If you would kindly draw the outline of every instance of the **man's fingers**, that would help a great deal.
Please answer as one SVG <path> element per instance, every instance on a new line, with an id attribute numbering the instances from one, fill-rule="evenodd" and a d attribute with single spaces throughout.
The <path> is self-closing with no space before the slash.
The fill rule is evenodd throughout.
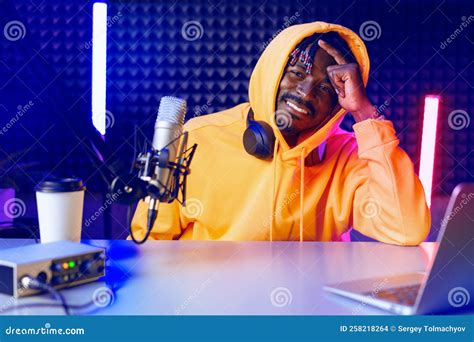
<path id="1" fill-rule="evenodd" d="M 324 50 L 331 56 L 332 56 L 338 65 L 328 66 L 327 70 L 329 78 L 337 94 L 343 98 L 345 97 L 343 73 L 348 71 L 347 70 L 346 66 L 350 65 L 344 57 L 342 53 L 338 50 L 322 39 L 318 40 L 318 45 Z"/>
<path id="2" fill-rule="evenodd" d="M 347 64 L 347 62 L 342 53 L 328 43 L 320 39 L 319 41 L 318 39 L 318 45 L 330 55 L 332 56 L 339 65 L 346 64 Z"/>
<path id="3" fill-rule="evenodd" d="M 330 81 L 332 85 L 335 90 L 336 94 L 342 97 L 344 97 L 344 93 L 343 89 L 341 92 L 341 88 L 336 85 L 336 84 L 332 78 L 330 78 Z"/>
<path id="4" fill-rule="evenodd" d="M 345 84 L 347 80 L 353 79 L 357 79 L 358 70 L 358 66 L 354 62 L 349 64 L 339 65 L 331 65 L 326 68 L 327 73 L 330 80 L 333 86 L 337 91 L 338 95 L 345 98 Z"/>
<path id="5" fill-rule="evenodd" d="M 341 75 L 338 74 L 337 70 L 332 70 L 328 68 L 328 73 L 329 79 L 335 90 L 337 94 L 343 98 L 345 97 L 344 85 L 344 81 L 342 79 Z"/>

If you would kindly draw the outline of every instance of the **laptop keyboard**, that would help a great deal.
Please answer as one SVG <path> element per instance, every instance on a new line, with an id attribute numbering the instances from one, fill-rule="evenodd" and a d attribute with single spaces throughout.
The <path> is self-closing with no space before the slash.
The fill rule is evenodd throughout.
<path id="1" fill-rule="evenodd" d="M 413 306 L 420 288 L 420 284 L 415 284 L 417 285 L 412 285 L 382 290 L 376 293 L 371 292 L 373 293 L 367 294 L 376 298 L 409 306 Z"/>

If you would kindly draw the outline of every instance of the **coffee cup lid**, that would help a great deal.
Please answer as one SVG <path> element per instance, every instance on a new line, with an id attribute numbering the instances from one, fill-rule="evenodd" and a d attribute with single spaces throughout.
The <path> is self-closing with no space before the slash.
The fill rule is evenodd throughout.
<path id="1" fill-rule="evenodd" d="M 38 184 L 35 188 L 35 191 L 40 192 L 71 192 L 84 190 L 86 189 L 85 185 L 82 180 L 83 179 L 77 178 L 50 178 L 52 179 L 47 179 Z"/>

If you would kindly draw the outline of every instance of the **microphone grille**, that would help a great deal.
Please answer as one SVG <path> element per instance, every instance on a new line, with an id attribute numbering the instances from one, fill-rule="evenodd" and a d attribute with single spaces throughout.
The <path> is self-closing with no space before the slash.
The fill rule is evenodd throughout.
<path id="1" fill-rule="evenodd" d="M 161 98 L 160 104 L 158 110 L 157 121 L 164 121 L 169 122 L 175 124 L 183 125 L 185 117 L 187 104 L 185 100 L 175 97 L 170 96 L 166 96 Z"/>

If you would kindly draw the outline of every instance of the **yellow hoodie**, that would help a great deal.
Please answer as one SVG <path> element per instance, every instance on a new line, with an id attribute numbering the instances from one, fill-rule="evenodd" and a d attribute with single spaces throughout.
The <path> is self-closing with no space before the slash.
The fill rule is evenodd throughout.
<path id="1" fill-rule="evenodd" d="M 402 245 L 417 245 L 425 239 L 430 229 L 430 216 L 421 184 L 414 171 L 413 165 L 406 153 L 401 149 L 391 121 L 368 119 L 353 125 L 354 134 L 338 128 L 346 111 L 342 109 L 324 126 L 305 139 L 301 138 L 296 147 L 290 148 L 282 136 L 274 121 L 275 101 L 281 79 L 290 54 L 302 39 L 318 32 L 336 31 L 347 43 L 357 60 L 365 85 L 369 74 L 369 58 L 363 42 L 354 32 L 342 26 L 321 22 L 315 22 L 290 27 L 281 32 L 266 48 L 252 73 L 249 90 L 250 103 L 244 103 L 225 111 L 189 120 L 185 125 L 191 144 L 198 143 L 188 179 L 187 206 L 183 207 L 177 202 L 159 205 L 159 213 L 150 235 L 150 239 L 239 240 L 271 240 L 338 241 L 343 233 L 351 227 L 368 236 L 383 242 Z M 264 120 L 272 126 L 276 137 L 274 157 L 271 161 L 262 161 L 246 153 L 242 141 L 250 104 L 257 120 Z M 141 200 L 132 221 L 132 228 L 138 239 L 142 238 L 146 230 L 148 204 Z M 326 146 L 323 161 L 314 162 L 314 155 L 325 142 Z"/>

